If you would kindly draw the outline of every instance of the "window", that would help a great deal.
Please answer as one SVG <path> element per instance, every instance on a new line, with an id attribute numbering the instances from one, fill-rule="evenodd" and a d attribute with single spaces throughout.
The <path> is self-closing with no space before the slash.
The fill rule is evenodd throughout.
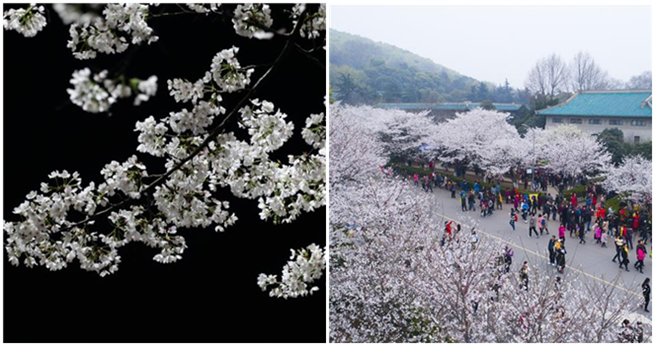
<path id="1" fill-rule="evenodd" d="M 552 118 L 552 122 L 555 123 L 561 123 L 563 122 L 562 118 Z"/>
<path id="2" fill-rule="evenodd" d="M 634 126 L 646 126 L 646 121 L 640 120 L 633 120 L 632 122 L 631 120 L 631 125 Z"/>
<path id="3" fill-rule="evenodd" d="M 571 124 L 582 124 L 582 119 L 578 118 L 573 118 L 569 119 L 569 121 Z"/>
<path id="4" fill-rule="evenodd" d="M 636 144 L 640 143 L 640 136 L 634 136 L 634 143 Z"/>
<path id="5" fill-rule="evenodd" d="M 613 119 L 609 120 L 609 125 L 623 125 L 623 121 L 621 120 L 620 120 Z"/>
<path id="6" fill-rule="evenodd" d="M 600 119 L 591 119 L 590 118 L 589 123 L 594 125 L 598 125 L 602 124 L 602 120 Z"/>

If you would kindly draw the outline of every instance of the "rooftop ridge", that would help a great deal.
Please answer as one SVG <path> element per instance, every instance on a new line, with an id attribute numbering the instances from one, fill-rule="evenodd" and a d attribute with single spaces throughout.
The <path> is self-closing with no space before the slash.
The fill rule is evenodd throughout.
<path id="1" fill-rule="evenodd" d="M 483 102 L 464 101 L 462 102 L 440 102 L 436 103 L 426 102 L 397 102 L 379 103 L 379 105 L 400 104 L 418 104 L 433 105 L 452 104 L 461 105 L 474 104 L 478 104 Z M 492 102 L 492 104 L 499 105 L 521 105 L 520 103 L 512 102 L 513 103 Z"/>
<path id="2" fill-rule="evenodd" d="M 580 91 L 579 94 L 590 94 L 609 93 L 652 93 L 652 90 L 638 89 L 628 89 L 626 90 L 596 90 Z"/>
<path id="3" fill-rule="evenodd" d="M 539 110 L 536 111 L 536 114 L 538 114 L 544 111 L 555 108 L 564 106 L 571 102 L 571 101 L 579 95 L 578 93 L 575 93 L 566 100 L 564 102 L 556 104 L 557 105 L 547 106 L 546 108 Z"/>
<path id="4" fill-rule="evenodd" d="M 593 90 L 577 93 L 566 100 L 557 104 L 537 111 L 536 114 L 547 116 L 603 116 L 626 117 L 652 117 L 652 92 L 649 90 L 630 90 L 608 91 Z"/>

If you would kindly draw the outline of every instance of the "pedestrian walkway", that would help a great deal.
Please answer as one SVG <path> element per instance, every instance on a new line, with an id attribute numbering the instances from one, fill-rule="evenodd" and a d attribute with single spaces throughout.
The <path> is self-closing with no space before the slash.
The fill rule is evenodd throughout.
<path id="1" fill-rule="evenodd" d="M 470 230 L 471 223 L 479 223 L 476 227 L 483 234 L 508 244 L 515 249 L 515 263 L 520 263 L 524 260 L 530 261 L 531 265 L 540 265 L 544 268 L 549 268 L 547 247 L 550 236 L 545 235 L 538 238 L 528 236 L 528 224 L 520 220 L 516 224 L 516 230 L 512 231 L 509 221 L 510 206 L 506 203 L 503 210 L 496 210 L 491 216 L 481 217 L 479 211 L 462 212 L 459 200 L 451 198 L 449 192 L 439 188 L 435 188 L 433 193 L 425 192 L 419 187 L 412 189 L 412 193 L 421 194 L 427 193 L 432 196 L 435 216 L 461 223 L 465 231 Z M 615 251 L 611 241 L 608 241 L 608 248 L 602 248 L 596 244 L 591 233 L 588 234 L 587 243 L 582 245 L 578 243 L 577 238 L 569 239 L 567 231 L 567 256 L 565 274 L 572 273 L 579 273 L 591 279 L 610 285 L 617 278 L 616 286 L 623 291 L 628 292 L 641 302 L 642 298 L 639 287 L 646 277 L 652 277 L 652 260 L 648 255 L 645 260 L 644 274 L 640 273 L 632 266 L 636 260 L 634 250 L 631 250 L 630 273 L 618 268 L 618 264 L 611 261 Z M 560 223 L 550 220 L 548 226 L 551 235 L 556 233 Z M 650 319 L 652 315 L 639 312 Z M 517 266 L 511 270 L 518 270 Z M 551 267 L 554 273 L 555 269 Z"/>

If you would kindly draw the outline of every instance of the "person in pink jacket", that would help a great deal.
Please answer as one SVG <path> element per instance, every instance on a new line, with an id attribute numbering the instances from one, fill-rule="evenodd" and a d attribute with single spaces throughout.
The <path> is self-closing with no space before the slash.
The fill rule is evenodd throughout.
<path id="1" fill-rule="evenodd" d="M 560 239 L 564 240 L 565 239 L 566 227 L 565 229 L 564 224 L 560 224 L 560 226 L 558 230 L 558 235 Z"/>
<path id="2" fill-rule="evenodd" d="M 637 254 L 637 261 L 634 265 L 636 269 L 640 271 L 640 273 L 644 273 L 643 272 L 644 263 L 643 263 L 646 253 L 646 251 L 643 240 L 640 240 L 638 243 L 636 252 Z"/>
<path id="3" fill-rule="evenodd" d="M 600 243 L 601 241 L 602 234 L 602 230 L 601 226 L 597 223 L 595 225 L 595 234 L 596 244 Z"/>

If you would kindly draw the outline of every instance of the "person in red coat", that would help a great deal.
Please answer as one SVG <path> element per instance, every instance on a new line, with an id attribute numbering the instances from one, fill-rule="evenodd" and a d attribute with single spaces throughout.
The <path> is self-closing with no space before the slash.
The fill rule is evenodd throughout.
<path id="1" fill-rule="evenodd" d="M 453 221 L 448 221 L 450 222 L 445 222 L 445 232 L 448 236 L 449 240 L 453 239 L 452 238 L 452 225 Z"/>
<path id="2" fill-rule="evenodd" d="M 623 208 L 619 211 L 620 220 L 621 222 L 625 222 L 626 220 L 626 209 L 625 207 Z"/>
<path id="3" fill-rule="evenodd" d="M 627 237 L 627 228 L 625 226 L 621 226 L 620 229 L 620 236 L 622 239 L 626 239 Z"/>
<path id="4" fill-rule="evenodd" d="M 571 202 L 574 207 L 578 205 L 577 202 L 577 196 L 575 193 L 571 195 Z"/>
<path id="5" fill-rule="evenodd" d="M 597 210 L 596 217 L 598 219 L 604 219 L 606 215 L 606 210 L 602 207 Z"/>

